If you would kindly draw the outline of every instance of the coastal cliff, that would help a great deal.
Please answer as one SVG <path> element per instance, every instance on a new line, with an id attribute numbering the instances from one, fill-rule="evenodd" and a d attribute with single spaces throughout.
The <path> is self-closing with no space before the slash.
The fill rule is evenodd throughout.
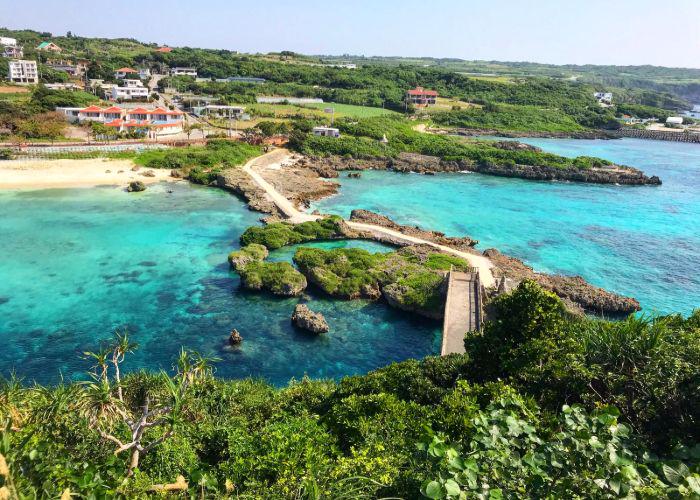
<path id="1" fill-rule="evenodd" d="M 532 279 L 545 289 L 553 292 L 561 298 L 572 311 L 611 316 L 619 316 L 629 314 L 640 310 L 640 304 L 636 299 L 619 295 L 592 285 L 579 276 L 568 276 L 539 273 L 518 259 L 501 253 L 495 249 L 486 249 L 482 255 L 489 258 L 494 265 L 493 270 L 495 277 L 499 278 L 499 288 L 493 292 L 497 294 L 508 291 L 525 279 Z M 477 241 L 470 238 L 449 237 L 440 232 L 424 230 L 414 226 L 405 226 L 398 224 L 387 217 L 367 210 L 356 209 L 352 211 L 350 221 L 361 222 L 386 227 L 408 235 L 417 237 L 463 251 L 468 251 L 478 256 L 479 252 L 473 248 Z"/>
<path id="2" fill-rule="evenodd" d="M 656 176 L 648 176 L 641 171 L 631 167 L 616 165 L 603 165 L 599 166 L 559 168 L 547 166 L 537 166 L 508 163 L 479 163 L 462 160 L 456 161 L 442 160 L 438 157 L 411 153 L 401 153 L 395 158 L 379 158 L 360 160 L 335 156 L 320 158 L 309 158 L 299 163 L 315 171 L 319 176 L 332 177 L 331 171 L 362 170 L 390 170 L 403 173 L 418 173 L 428 175 L 438 173 L 450 173 L 467 171 L 497 176 L 543 181 L 564 181 L 603 184 L 642 185 L 661 185 L 661 180 Z M 535 151 L 537 148 L 515 142 L 502 141 L 495 144 L 498 148 L 508 150 L 518 149 Z"/>

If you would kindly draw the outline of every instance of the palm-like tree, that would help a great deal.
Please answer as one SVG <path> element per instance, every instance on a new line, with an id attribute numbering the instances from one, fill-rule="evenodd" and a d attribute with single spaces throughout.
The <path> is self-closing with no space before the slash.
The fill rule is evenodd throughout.
<path id="1" fill-rule="evenodd" d="M 131 476 L 139 463 L 140 457 L 173 435 L 182 418 L 183 408 L 188 391 L 194 384 L 211 375 L 211 359 L 183 350 L 178 359 L 176 374 L 172 377 L 164 372 L 160 373 L 166 390 L 165 395 L 153 398 L 150 393 L 131 395 L 140 400 L 137 405 L 125 401 L 120 365 L 124 360 L 127 353 L 133 352 L 137 345 L 131 342 L 126 332 L 117 332 L 114 341 L 110 347 L 96 353 L 85 353 L 97 361 L 91 376 L 92 380 L 83 384 L 77 408 L 87 417 L 91 427 L 96 430 L 103 439 L 116 445 L 115 455 L 130 451 L 127 476 Z M 154 439 L 148 431 L 152 428 L 159 428 L 162 432 Z M 122 438 L 119 431 L 123 429 L 125 425 L 128 430 L 128 438 Z M 112 370 L 114 375 L 110 376 Z"/>

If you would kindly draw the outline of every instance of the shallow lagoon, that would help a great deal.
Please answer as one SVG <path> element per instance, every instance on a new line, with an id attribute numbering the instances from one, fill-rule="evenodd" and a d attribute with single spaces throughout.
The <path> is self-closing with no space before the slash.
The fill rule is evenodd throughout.
<path id="1" fill-rule="evenodd" d="M 216 374 L 225 377 L 260 376 L 278 385 L 303 376 L 336 378 L 362 372 L 393 362 L 438 352 L 440 324 L 390 309 L 383 304 L 360 301 L 336 302 L 311 294 L 309 306 L 324 313 L 333 331 L 318 338 L 294 330 L 289 319 L 297 299 L 283 299 L 241 291 L 237 275 L 229 271 L 226 254 L 237 246 L 241 231 L 256 223 L 261 214 L 248 211 L 240 200 L 220 190 L 185 184 L 152 186 L 145 193 L 129 194 L 115 188 L 73 189 L 0 192 L 0 327 L 0 375 L 8 376 L 13 369 L 20 376 L 44 382 L 56 382 L 60 372 L 67 378 L 78 378 L 90 366 L 80 353 L 94 349 L 117 328 L 128 328 L 141 347 L 129 362 L 129 368 L 169 369 L 181 346 L 220 356 Z M 226 346 L 230 329 L 237 328 L 246 340 L 237 351 Z M 351 243 L 377 251 L 385 248 L 370 242 Z M 275 259 L 290 259 L 292 254 L 287 250 L 273 253 Z"/>
<path id="2" fill-rule="evenodd" d="M 528 139 L 524 141 L 554 153 L 569 156 L 598 156 L 620 163 L 634 166 L 662 179 L 663 186 L 627 187 L 527 181 L 492 177 L 475 174 L 449 174 L 430 176 L 384 172 L 365 172 L 360 180 L 342 177 L 341 194 L 316 203 L 313 208 L 347 216 L 354 207 L 381 212 L 403 224 L 415 224 L 457 236 L 468 235 L 479 240 L 481 249 L 492 247 L 522 259 L 540 271 L 581 275 L 596 285 L 637 298 L 647 312 L 691 312 L 694 307 L 700 307 L 700 157 L 700 145 L 693 144 L 627 139 L 610 141 L 545 139 Z"/>

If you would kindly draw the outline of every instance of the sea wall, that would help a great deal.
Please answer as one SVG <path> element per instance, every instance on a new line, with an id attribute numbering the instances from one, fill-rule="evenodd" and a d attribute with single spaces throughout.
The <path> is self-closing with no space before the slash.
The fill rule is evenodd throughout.
<path id="1" fill-rule="evenodd" d="M 700 133 L 676 132 L 672 131 L 652 130 L 647 130 L 628 128 L 623 128 L 617 131 L 611 132 L 611 135 L 617 138 L 627 137 L 628 138 L 636 138 L 652 140 L 657 140 L 677 142 L 696 143 L 700 143 Z"/>

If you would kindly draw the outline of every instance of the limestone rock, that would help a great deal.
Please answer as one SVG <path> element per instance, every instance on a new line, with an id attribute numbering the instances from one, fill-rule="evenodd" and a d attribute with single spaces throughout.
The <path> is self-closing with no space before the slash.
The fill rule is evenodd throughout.
<path id="1" fill-rule="evenodd" d="M 146 186 L 143 182 L 139 181 L 133 181 L 131 182 L 130 182 L 127 188 L 128 193 L 129 192 L 139 192 L 144 191 L 146 190 Z"/>
<path id="2" fill-rule="evenodd" d="M 142 173 L 141 175 L 142 175 L 145 177 L 154 177 L 156 176 L 153 170 L 147 170 L 147 171 Z"/>
<path id="3" fill-rule="evenodd" d="M 269 252 L 267 248 L 262 245 L 253 243 L 244 247 L 240 250 L 231 252 L 228 257 L 228 260 L 231 266 L 234 270 L 238 270 L 252 262 L 265 260 L 264 259 L 268 256 Z"/>
<path id="4" fill-rule="evenodd" d="M 229 344 L 234 345 L 238 345 L 243 341 L 243 337 L 240 334 L 236 329 L 233 329 L 230 334 L 229 339 Z"/>
<path id="5" fill-rule="evenodd" d="M 293 324 L 298 327 L 316 334 L 325 333 L 329 331 L 329 326 L 322 314 L 311 311 L 305 304 L 297 304 L 291 318 Z"/>

